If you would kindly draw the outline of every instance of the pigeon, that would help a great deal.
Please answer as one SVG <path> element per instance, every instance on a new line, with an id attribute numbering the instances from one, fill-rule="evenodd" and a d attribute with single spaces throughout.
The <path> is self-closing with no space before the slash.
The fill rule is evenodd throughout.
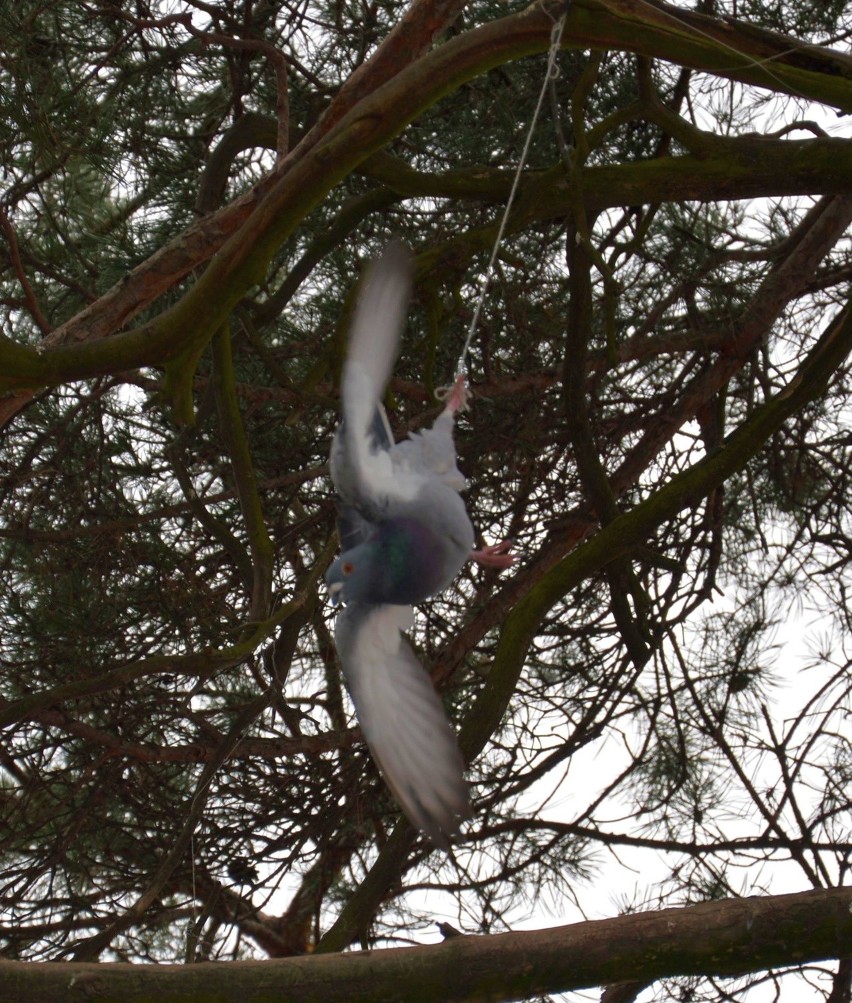
<path id="1" fill-rule="evenodd" d="M 465 403 L 464 377 L 458 377 L 434 426 L 394 444 L 382 401 L 399 349 L 399 342 L 411 293 L 413 265 L 409 251 L 400 243 L 393 243 L 368 267 L 357 301 L 342 378 L 342 420 L 333 439 L 329 466 L 335 488 L 341 551 L 325 576 L 333 602 L 344 604 L 335 624 L 335 640 L 343 672 L 365 741 L 386 782 L 408 819 L 439 847 L 449 849 L 448 840 L 471 815 L 470 793 L 463 774 L 464 760 L 438 694 L 404 634 L 413 621 L 413 606 L 444 590 L 471 556 L 490 567 L 506 567 L 511 561 L 506 543 L 473 552 L 474 531 L 460 493 L 466 481 L 458 469 L 453 439 L 454 415 Z"/>

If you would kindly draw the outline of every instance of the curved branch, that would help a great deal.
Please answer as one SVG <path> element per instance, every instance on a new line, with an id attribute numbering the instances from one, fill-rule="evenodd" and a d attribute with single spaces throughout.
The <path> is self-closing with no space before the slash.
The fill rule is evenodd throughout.
<path id="1" fill-rule="evenodd" d="M 154 274 L 153 259 L 139 268 L 152 289 L 140 289 L 140 280 L 125 283 L 136 291 L 131 304 L 126 290 L 110 307 L 111 325 L 92 325 L 93 317 L 107 308 L 102 300 L 86 309 L 88 337 L 102 337 L 184 277 L 190 269 L 220 250 L 200 280 L 176 304 L 155 321 L 133 331 L 111 337 L 109 349 L 82 343 L 42 354 L 4 340 L 0 348 L 6 371 L 0 389 L 32 388 L 168 361 L 181 351 L 206 342 L 246 291 L 262 278 L 269 260 L 283 241 L 333 187 L 431 105 L 472 78 L 507 61 L 544 51 L 549 43 L 552 21 L 550 13 L 536 6 L 462 34 L 422 56 L 358 102 L 328 133 L 305 151 L 307 137 L 277 171 L 249 194 L 184 234 L 184 250 L 172 246 L 157 254 L 157 271 L 168 261 L 166 276 Z M 620 48 L 669 60 L 852 110 L 852 59 L 822 48 L 801 46 L 795 40 L 696 15 L 650 0 L 576 0 L 569 10 L 564 46 L 572 48 Z M 81 330 L 64 324 L 44 345 L 62 344 Z M 732 167 L 725 156 L 719 168 L 728 173 Z"/>

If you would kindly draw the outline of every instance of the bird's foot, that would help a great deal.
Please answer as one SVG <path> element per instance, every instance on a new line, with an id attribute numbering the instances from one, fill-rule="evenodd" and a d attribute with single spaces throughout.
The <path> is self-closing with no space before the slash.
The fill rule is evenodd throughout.
<path id="1" fill-rule="evenodd" d="M 488 546 L 471 552 L 471 559 L 484 567 L 502 570 L 510 568 L 516 559 L 509 551 L 512 545 L 510 541 L 504 541 L 497 544 Z"/>
<path id="2" fill-rule="evenodd" d="M 465 385 L 465 378 L 464 374 L 459 374 L 451 388 L 442 388 L 436 392 L 436 396 L 445 402 L 445 410 L 451 414 L 464 411 L 468 409 L 471 393 Z"/>

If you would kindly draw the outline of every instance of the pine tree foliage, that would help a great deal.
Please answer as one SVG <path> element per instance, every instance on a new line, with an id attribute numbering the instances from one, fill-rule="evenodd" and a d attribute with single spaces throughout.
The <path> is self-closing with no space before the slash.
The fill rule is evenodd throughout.
<path id="1" fill-rule="evenodd" d="M 514 8 L 493 2 L 277 0 L 27 0 L 0 6 L 0 939 L 4 959 L 178 961 L 266 957 L 431 940 L 438 919 L 471 933 L 503 932 L 543 905 L 562 921 L 727 898 L 848 885 L 852 827 L 850 370 L 852 23 L 846 3 L 700 1 L 694 9 L 648 0 L 582 0 Z M 336 548 L 326 456 L 339 411 L 338 382 L 358 273 L 391 237 L 402 237 L 417 256 L 416 294 L 387 405 L 397 437 L 436 415 L 435 390 L 452 379 L 542 83 L 552 25 L 565 12 L 564 36 L 468 359 L 474 401 L 456 436 L 479 540 L 513 539 L 518 563 L 502 575 L 468 566 L 448 592 L 419 611 L 413 639 L 443 696 L 469 762 L 476 814 L 447 859 L 408 829 L 364 748 L 340 673 L 322 575 Z M 653 985 L 647 998 L 724 1000 L 774 980 L 841 1000 L 849 965 L 795 966 L 744 976 L 733 989 L 710 973 Z"/>

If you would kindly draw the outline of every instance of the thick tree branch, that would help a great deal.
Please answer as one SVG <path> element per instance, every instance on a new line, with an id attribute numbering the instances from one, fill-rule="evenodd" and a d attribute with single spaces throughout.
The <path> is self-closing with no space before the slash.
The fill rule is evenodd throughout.
<path id="1" fill-rule="evenodd" d="M 638 978 L 647 982 L 678 975 L 705 974 L 728 976 L 845 956 L 852 938 L 852 889 L 842 888 L 763 898 L 729 899 L 530 932 L 452 937 L 440 945 L 272 961 L 185 965 L 74 964 L 62 963 L 38 964 L 0 961 L 0 978 L 7 1003 L 37 999 L 147 1001 L 153 999 L 267 1003 L 300 1003 L 319 1000 L 327 1003 L 393 1003 L 411 999 L 423 1003 L 500 1003 L 547 992 L 564 992 Z"/>
<path id="2" fill-rule="evenodd" d="M 822 392 L 830 377 L 852 349 L 852 310 L 848 310 L 826 330 L 787 387 L 755 410 L 747 420 L 725 439 L 719 451 L 682 472 L 629 512 L 623 513 L 545 575 L 507 617 L 488 682 L 467 714 L 460 738 L 461 749 L 470 758 L 479 753 L 500 721 L 515 689 L 530 644 L 547 612 L 574 587 L 618 557 L 629 553 L 632 547 L 645 542 L 652 531 L 742 469 L 786 419 Z"/>
<path id="3" fill-rule="evenodd" d="M 141 267 L 140 279 L 127 284 L 137 291 L 132 308 L 121 308 L 129 293 L 110 291 L 112 323 L 102 328 L 93 319 L 105 305 L 94 304 L 86 310 L 88 338 L 109 334 L 218 249 L 219 253 L 199 281 L 158 320 L 109 339 L 110 348 L 84 344 L 42 353 L 0 340 L 0 357 L 5 364 L 0 390 L 29 389 L 150 364 L 162 364 L 192 346 L 203 345 L 247 290 L 260 280 L 273 253 L 300 222 L 336 184 L 428 107 L 473 77 L 505 62 L 546 50 L 550 38 L 551 16 L 536 6 L 468 32 L 423 55 L 360 101 L 321 139 L 304 152 L 305 142 L 251 194 L 205 221 L 207 240 L 196 227 L 182 239 L 202 252 L 189 260 L 180 250 L 160 252 L 155 273 L 150 262 Z M 723 31 L 715 21 L 662 4 L 648 2 L 579 0 L 569 8 L 565 47 L 621 48 L 720 73 L 733 78 L 852 109 L 852 59 L 764 32 L 746 31 L 725 23 Z M 44 345 L 62 344 L 74 336 L 68 325 L 54 332 Z M 138 289 L 141 277 L 154 284 L 147 292 Z M 222 247 L 221 238 L 241 227 Z"/>

